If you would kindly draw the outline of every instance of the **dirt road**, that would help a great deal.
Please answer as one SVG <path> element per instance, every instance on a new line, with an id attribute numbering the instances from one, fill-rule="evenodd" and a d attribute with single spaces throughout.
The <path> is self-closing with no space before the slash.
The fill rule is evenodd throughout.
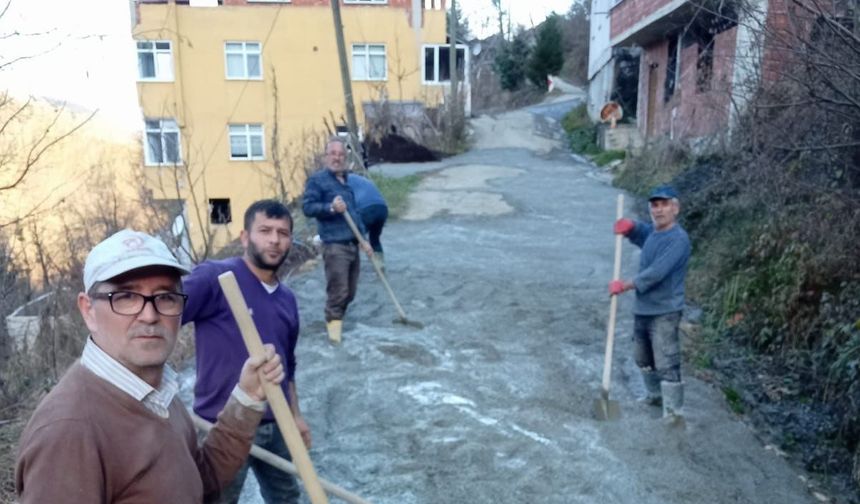
<path id="1" fill-rule="evenodd" d="M 687 431 L 668 430 L 659 420 L 659 412 L 634 401 L 643 390 L 630 355 L 631 299 L 621 299 L 613 394 L 621 403 L 623 417 L 617 422 L 598 422 L 591 417 L 591 404 L 598 394 L 608 308 L 606 285 L 611 276 L 614 238 L 611 232 L 617 193 L 604 174 L 571 158 L 556 139 L 537 135 L 534 131 L 552 131 L 552 117 L 573 102 L 560 100 L 550 105 L 474 121 L 476 144 L 470 152 L 432 165 L 387 165 L 373 168 L 394 176 L 430 169 L 404 218 L 387 224 L 383 237 L 388 277 L 409 317 L 425 323 L 421 331 L 391 323 L 396 314 L 369 264 L 365 262 L 357 299 L 347 312 L 343 345 L 334 348 L 327 342 L 323 320 L 324 280 L 321 265 L 288 281 L 299 298 L 303 327 L 298 352 L 298 383 L 303 409 L 315 436 L 311 456 L 319 474 L 378 504 L 497 503 L 816 503 L 795 471 L 772 450 L 765 449 L 748 428 L 729 413 L 718 390 L 688 377 Z M 634 272 L 637 258 L 633 246 L 624 245 L 624 270 Z"/>

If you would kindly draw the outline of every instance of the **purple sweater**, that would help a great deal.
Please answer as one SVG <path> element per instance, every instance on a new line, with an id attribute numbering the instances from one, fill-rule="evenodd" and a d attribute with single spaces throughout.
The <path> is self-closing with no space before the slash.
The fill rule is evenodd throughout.
<path id="1" fill-rule="evenodd" d="M 183 279 L 184 292 L 189 296 L 182 318 L 182 324 L 195 322 L 195 330 L 197 378 L 194 393 L 194 412 L 212 422 L 228 399 L 239 377 L 242 366 L 248 354 L 237 324 L 230 310 L 217 278 L 222 272 L 233 271 L 262 341 L 274 345 L 283 362 L 286 376 L 282 384 L 283 392 L 289 400 L 289 383 L 294 381 L 296 361 L 295 349 L 299 332 L 299 317 L 295 295 L 282 283 L 271 295 L 266 291 L 261 282 L 251 271 L 240 256 L 220 261 L 207 261 L 196 266 L 190 275 Z M 263 418 L 264 423 L 274 421 L 272 411 L 268 408 Z"/>

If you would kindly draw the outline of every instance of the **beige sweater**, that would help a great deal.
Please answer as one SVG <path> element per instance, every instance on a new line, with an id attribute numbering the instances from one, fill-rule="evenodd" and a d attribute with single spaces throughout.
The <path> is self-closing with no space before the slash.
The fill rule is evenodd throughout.
<path id="1" fill-rule="evenodd" d="M 248 455 L 255 430 L 263 414 L 242 406 L 232 397 L 225 406 L 216 425 L 200 448 L 190 416 L 176 397 L 171 404 L 169 419 L 160 418 L 130 396 L 95 375 L 76 362 L 36 409 L 20 439 L 16 472 L 16 487 L 20 503 L 85 503 L 196 504 L 213 499 L 233 477 Z"/>

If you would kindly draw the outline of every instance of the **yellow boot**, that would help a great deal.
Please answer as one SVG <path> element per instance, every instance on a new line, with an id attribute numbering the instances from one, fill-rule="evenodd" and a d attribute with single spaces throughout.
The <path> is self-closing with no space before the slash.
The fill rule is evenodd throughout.
<path id="1" fill-rule="evenodd" d="M 332 320 L 326 323 L 329 339 L 332 343 L 337 344 L 341 344 L 342 324 L 342 320 Z"/>

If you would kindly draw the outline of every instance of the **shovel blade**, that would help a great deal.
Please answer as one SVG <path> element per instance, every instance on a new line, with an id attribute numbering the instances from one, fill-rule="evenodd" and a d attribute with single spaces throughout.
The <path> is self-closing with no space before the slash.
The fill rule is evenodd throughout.
<path id="1" fill-rule="evenodd" d="M 593 411 L 594 415 L 597 420 L 604 421 L 617 420 L 621 415 L 620 406 L 618 401 L 602 398 L 594 399 Z"/>
<path id="2" fill-rule="evenodd" d="M 391 321 L 396 324 L 400 324 L 418 329 L 423 329 L 424 325 L 420 322 L 403 318 L 396 318 Z"/>

